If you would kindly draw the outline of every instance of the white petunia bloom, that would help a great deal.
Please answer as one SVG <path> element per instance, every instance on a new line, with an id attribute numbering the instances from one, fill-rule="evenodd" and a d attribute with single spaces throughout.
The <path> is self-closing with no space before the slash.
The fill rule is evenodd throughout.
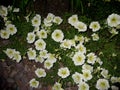
<path id="1" fill-rule="evenodd" d="M 42 78 L 40 77 L 45 77 L 46 75 L 46 74 L 45 70 L 41 68 L 37 68 L 35 71 L 35 74 L 38 76 L 36 77 Z"/>
<path id="2" fill-rule="evenodd" d="M 67 78 L 70 74 L 70 72 L 68 68 L 66 67 L 58 69 L 58 76 L 60 76 L 62 78 Z"/>
<path id="3" fill-rule="evenodd" d="M 109 15 L 107 19 L 108 26 L 113 27 L 115 27 L 119 25 L 120 23 L 120 15 L 116 14 L 112 13 L 114 14 Z"/>
<path id="4" fill-rule="evenodd" d="M 100 64 L 101 66 L 103 64 L 102 60 L 98 57 L 96 58 L 96 62 Z"/>
<path id="5" fill-rule="evenodd" d="M 35 46 L 36 50 L 44 50 L 46 47 L 46 42 L 42 39 L 38 39 L 37 41 L 36 39 Z"/>
<path id="6" fill-rule="evenodd" d="M 16 62 L 20 62 L 21 58 L 20 52 L 19 51 L 15 51 L 15 52 L 13 56 L 13 60 L 16 60 Z"/>
<path id="7" fill-rule="evenodd" d="M 62 41 L 60 45 L 61 48 L 66 48 L 70 49 L 72 45 L 72 44 L 71 40 L 68 40 L 66 39 Z"/>
<path id="8" fill-rule="evenodd" d="M 33 43 L 35 40 L 35 34 L 33 32 L 29 32 L 27 35 L 27 39 L 26 37 L 28 43 Z"/>
<path id="9" fill-rule="evenodd" d="M 90 36 L 92 36 L 93 41 L 98 41 L 99 39 L 99 38 L 98 34 L 94 33 Z"/>
<path id="10" fill-rule="evenodd" d="M 5 25 L 6 27 L 13 22 L 9 21 L 8 19 L 6 22 L 5 20 Z"/>
<path id="11" fill-rule="evenodd" d="M 10 35 L 9 31 L 5 30 L 1 30 L 0 33 L 0 37 L 4 39 L 8 39 L 10 36 Z"/>
<path id="12" fill-rule="evenodd" d="M 51 13 L 48 13 L 47 17 L 45 18 L 47 23 L 48 23 L 52 22 L 54 17 L 56 16 Z"/>
<path id="13" fill-rule="evenodd" d="M 104 78 L 108 78 L 109 77 L 108 72 L 108 70 L 104 69 L 103 69 L 101 73 L 101 74 Z"/>
<path id="14" fill-rule="evenodd" d="M 52 22 L 48 22 L 47 19 L 44 19 L 43 24 L 44 22 L 45 27 L 49 27 L 53 25 L 53 23 Z"/>
<path id="15" fill-rule="evenodd" d="M 86 52 L 86 47 L 81 43 L 79 43 L 76 47 L 77 50 L 81 53 L 85 54 Z"/>
<path id="16" fill-rule="evenodd" d="M 39 54 L 35 59 L 36 63 L 37 62 L 43 63 L 44 61 L 44 60 Z"/>
<path id="17" fill-rule="evenodd" d="M 36 28 L 35 26 L 33 32 L 35 32 L 35 33 L 40 30 L 40 27 L 38 25 Z"/>
<path id="18" fill-rule="evenodd" d="M 74 41 L 79 41 L 80 43 L 84 43 L 85 38 L 82 36 L 77 36 L 75 35 L 74 39 L 76 40 Z"/>
<path id="19" fill-rule="evenodd" d="M 19 8 L 15 8 L 14 7 L 13 12 L 19 12 L 21 10 Z"/>
<path id="20" fill-rule="evenodd" d="M 91 52 L 92 53 L 87 54 L 87 62 L 90 64 L 94 64 L 96 60 L 97 56 L 96 57 L 95 53 Z"/>
<path id="21" fill-rule="evenodd" d="M 62 42 L 64 37 L 64 35 L 62 31 L 58 29 L 54 30 L 54 32 L 52 34 L 52 39 L 57 42 Z"/>
<path id="22" fill-rule="evenodd" d="M 32 26 L 33 26 L 37 27 L 41 25 L 41 16 L 37 14 L 36 13 L 36 17 L 35 15 L 32 19 Z"/>
<path id="23" fill-rule="evenodd" d="M 68 23 L 72 25 L 73 27 L 76 23 L 77 21 L 78 23 L 78 16 L 76 15 L 72 15 L 72 16 L 68 18 Z"/>
<path id="24" fill-rule="evenodd" d="M 93 22 L 91 22 L 89 28 L 92 29 L 93 32 L 95 32 L 99 30 L 100 29 L 100 25 L 99 22 L 95 21 Z"/>
<path id="25" fill-rule="evenodd" d="M 56 82 L 52 88 L 52 90 L 63 90 L 62 87 L 61 83 Z"/>
<path id="26" fill-rule="evenodd" d="M 111 82 L 114 83 L 118 82 L 118 77 L 116 77 L 112 76 L 111 78 Z"/>
<path id="27" fill-rule="evenodd" d="M 81 83 L 83 78 L 82 76 L 83 75 L 77 72 L 75 72 L 72 76 L 72 78 L 76 84 L 77 84 Z"/>
<path id="28" fill-rule="evenodd" d="M 111 34 L 115 35 L 119 33 L 115 28 L 112 28 L 110 31 Z"/>
<path id="29" fill-rule="evenodd" d="M 53 22 L 59 25 L 62 23 L 63 19 L 61 17 L 57 16 L 55 16 L 53 20 Z"/>
<path id="30" fill-rule="evenodd" d="M 38 33 L 36 33 L 39 38 L 47 38 L 47 32 L 43 29 L 39 31 L 36 32 Z"/>
<path id="31" fill-rule="evenodd" d="M 27 52 L 27 53 L 29 60 L 34 60 L 36 57 L 36 51 L 31 48 L 29 48 Z"/>
<path id="32" fill-rule="evenodd" d="M 89 85 L 87 83 L 83 82 L 81 82 L 78 86 L 78 90 L 89 90 Z"/>
<path id="33" fill-rule="evenodd" d="M 47 57 L 48 59 L 48 51 L 47 50 L 43 50 L 39 52 L 40 56 L 41 57 L 46 59 Z"/>
<path id="34" fill-rule="evenodd" d="M 82 65 L 82 69 L 85 70 L 90 70 L 90 72 L 93 72 L 93 66 L 90 65 L 85 63 L 86 64 Z"/>
<path id="35" fill-rule="evenodd" d="M 18 29 L 14 26 L 16 25 L 11 24 L 8 24 L 6 28 L 7 32 L 8 30 L 11 35 L 12 35 L 16 34 L 17 30 Z"/>
<path id="36" fill-rule="evenodd" d="M 44 62 L 44 67 L 47 69 L 51 69 L 53 67 L 53 63 L 48 59 Z"/>
<path id="37" fill-rule="evenodd" d="M 47 59 L 53 63 L 54 63 L 58 60 L 56 59 L 54 54 L 49 53 L 48 56 L 48 58 Z"/>
<path id="38" fill-rule="evenodd" d="M 29 83 L 31 87 L 38 88 L 39 84 L 39 81 L 38 81 L 33 78 L 33 79 L 30 80 Z"/>
<path id="39" fill-rule="evenodd" d="M 7 7 L 3 6 L 0 6 L 0 16 L 3 17 L 8 15 L 8 12 Z"/>
<path id="40" fill-rule="evenodd" d="M 10 59 L 13 58 L 15 51 L 15 49 L 7 48 L 7 49 L 3 51 Z"/>
<path id="41" fill-rule="evenodd" d="M 85 55 L 79 52 L 75 53 L 75 54 L 72 59 L 74 63 L 76 66 L 84 64 L 85 60 Z"/>
<path id="42" fill-rule="evenodd" d="M 87 29 L 87 25 L 85 23 L 78 21 L 75 25 L 74 27 L 77 29 L 78 29 L 79 32 L 85 32 Z"/>
<path id="43" fill-rule="evenodd" d="M 108 90 L 108 89 L 110 86 L 108 80 L 104 79 L 100 79 L 98 80 L 97 81 L 96 88 L 100 90 Z"/>
<path id="44" fill-rule="evenodd" d="M 92 79 L 92 75 L 90 70 L 82 70 L 83 74 L 82 73 L 84 81 L 87 81 Z"/>

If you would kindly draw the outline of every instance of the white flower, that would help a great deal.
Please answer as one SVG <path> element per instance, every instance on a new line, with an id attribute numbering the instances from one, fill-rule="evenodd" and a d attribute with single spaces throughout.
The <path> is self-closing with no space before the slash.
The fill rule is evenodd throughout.
<path id="1" fill-rule="evenodd" d="M 85 42 L 89 42 L 90 38 L 86 37 L 85 38 L 84 36 Z"/>
<path id="2" fill-rule="evenodd" d="M 39 84 L 39 82 L 33 78 L 33 79 L 30 80 L 29 83 L 31 87 L 38 88 Z"/>
<path id="3" fill-rule="evenodd" d="M 66 48 L 70 49 L 72 45 L 72 44 L 71 40 L 68 40 L 66 39 L 61 42 L 60 47 L 65 48 Z"/>
<path id="4" fill-rule="evenodd" d="M 96 60 L 96 56 L 95 53 L 91 52 L 92 53 L 87 54 L 87 60 L 88 58 L 87 62 L 90 64 L 94 64 Z"/>
<path id="5" fill-rule="evenodd" d="M 8 30 L 11 35 L 12 35 L 16 34 L 17 30 L 18 29 L 14 26 L 16 25 L 10 24 L 8 24 L 6 28 L 6 30 Z"/>
<path id="6" fill-rule="evenodd" d="M 39 78 L 47 76 L 46 75 L 46 74 L 45 70 L 41 68 L 37 68 L 35 71 L 35 73 Z"/>
<path id="7" fill-rule="evenodd" d="M 35 46 L 36 50 L 44 50 L 46 47 L 46 43 L 43 39 L 39 39 L 35 42 Z"/>
<path id="8" fill-rule="evenodd" d="M 93 22 L 91 22 L 89 28 L 92 29 L 93 32 L 95 32 L 99 30 L 100 29 L 100 25 L 99 22 L 95 21 Z"/>
<path id="9" fill-rule="evenodd" d="M 76 15 L 72 15 L 72 16 L 68 18 L 68 23 L 72 25 L 73 27 L 76 23 L 77 21 L 78 23 L 78 16 Z"/>
<path id="10" fill-rule="evenodd" d="M 52 22 L 48 22 L 47 19 L 44 19 L 44 22 L 43 20 L 45 27 L 49 27 L 53 25 L 53 23 Z"/>
<path id="11" fill-rule="evenodd" d="M 75 54 L 72 59 L 74 63 L 76 66 L 84 64 L 85 60 L 85 55 L 79 52 L 75 53 Z"/>
<path id="12" fill-rule="evenodd" d="M 85 32 L 87 29 L 87 25 L 84 23 L 79 21 L 79 22 L 76 23 L 74 27 L 77 29 L 78 29 L 79 32 Z"/>
<path id="13" fill-rule="evenodd" d="M 115 35 L 119 33 L 115 28 L 112 28 L 110 31 L 111 34 Z"/>
<path id="14" fill-rule="evenodd" d="M 81 74 L 77 72 L 75 72 L 72 76 L 72 78 L 76 84 L 81 83 L 83 78 Z"/>
<path id="15" fill-rule="evenodd" d="M 41 57 L 46 59 L 47 57 L 48 59 L 48 51 L 47 50 L 43 50 L 39 52 L 40 56 Z"/>
<path id="16" fill-rule="evenodd" d="M 0 37 L 4 39 L 8 39 L 10 36 L 10 35 L 9 31 L 5 30 L 1 30 L 0 33 Z"/>
<path id="17" fill-rule="evenodd" d="M 31 48 L 29 48 L 27 52 L 27 53 L 29 60 L 34 60 L 36 57 L 36 51 Z"/>
<path id="18" fill-rule="evenodd" d="M 60 76 L 62 78 L 67 78 L 70 74 L 70 72 L 68 68 L 66 67 L 58 69 L 58 76 Z"/>
<path id="19" fill-rule="evenodd" d="M 40 27 L 41 21 L 41 16 L 37 14 L 37 15 L 32 18 L 32 26 L 38 27 L 39 25 Z"/>
<path id="20" fill-rule="evenodd" d="M 8 12 L 7 8 L 4 6 L 0 6 L 0 16 L 2 17 L 7 16 Z"/>
<path id="21" fill-rule="evenodd" d="M 98 41 L 99 39 L 99 38 L 98 34 L 94 33 L 90 36 L 92 36 L 93 41 Z"/>
<path id="22" fill-rule="evenodd" d="M 58 60 L 56 59 L 54 54 L 49 53 L 48 56 L 48 60 L 53 63 L 54 63 Z"/>
<path id="23" fill-rule="evenodd" d="M 108 80 L 104 79 L 100 79 L 98 80 L 97 81 L 96 88 L 100 90 L 108 90 L 109 86 L 110 88 Z"/>
<path id="24" fill-rule="evenodd" d="M 89 90 L 89 85 L 87 83 L 83 82 L 81 82 L 78 86 L 78 90 Z"/>
<path id="25" fill-rule="evenodd" d="M 79 43 L 76 47 L 77 50 L 81 53 L 85 54 L 86 52 L 86 47 L 81 43 Z"/>
<path id="26" fill-rule="evenodd" d="M 47 32 L 43 29 L 39 31 L 36 32 L 38 33 L 36 33 L 39 38 L 47 38 Z"/>
<path id="27" fill-rule="evenodd" d="M 56 16 L 51 13 L 48 13 L 47 17 L 45 18 L 47 23 L 48 23 L 52 22 L 54 17 Z"/>
<path id="28" fill-rule="evenodd" d="M 116 77 L 112 76 L 111 78 L 111 82 L 114 83 L 118 82 L 118 77 Z"/>
<path id="29" fill-rule="evenodd" d="M 62 41 L 64 37 L 64 35 L 62 31 L 58 29 L 54 30 L 54 32 L 52 34 L 52 39 L 57 42 L 62 42 Z"/>
<path id="30" fill-rule="evenodd" d="M 13 12 L 19 12 L 21 10 L 19 8 L 15 8 L 14 7 Z"/>
<path id="31" fill-rule="evenodd" d="M 41 29 L 39 28 L 41 27 L 38 26 L 34 27 L 33 33 L 34 31 L 35 33 Z"/>
<path id="32" fill-rule="evenodd" d="M 35 40 L 35 34 L 33 32 L 29 32 L 27 35 L 27 39 L 26 37 L 28 43 L 33 43 Z"/>
<path id="33" fill-rule="evenodd" d="M 116 14 L 112 13 L 114 14 L 109 15 L 107 19 L 107 22 L 110 27 L 115 27 L 120 24 L 120 15 Z"/>
<path id="34" fill-rule="evenodd" d="M 39 54 L 35 59 L 36 63 L 37 62 L 43 63 L 44 60 Z"/>
<path id="35" fill-rule="evenodd" d="M 56 82 L 52 88 L 52 90 L 63 90 L 62 87 L 62 85 L 60 83 Z"/>
<path id="36" fill-rule="evenodd" d="M 19 51 L 15 51 L 13 58 L 13 60 L 16 60 L 16 62 L 20 62 L 21 58 L 20 52 Z"/>
<path id="37" fill-rule="evenodd" d="M 7 48 L 8 49 L 4 50 L 4 52 L 10 59 L 13 58 L 15 51 L 15 49 Z"/>
<path id="38" fill-rule="evenodd" d="M 87 81 L 92 79 L 92 75 L 90 70 L 82 70 L 83 74 L 82 73 L 84 81 Z"/>
<path id="39" fill-rule="evenodd" d="M 53 22 L 59 25 L 62 23 L 63 19 L 61 17 L 57 16 L 55 16 L 53 20 Z"/>
<path id="40" fill-rule="evenodd" d="M 53 63 L 48 59 L 44 62 L 44 67 L 47 69 L 49 69 L 53 67 Z"/>
<path id="41" fill-rule="evenodd" d="M 82 67 L 83 70 L 91 70 L 89 71 L 93 72 L 93 67 L 92 66 L 88 64 L 84 64 Z"/>
<path id="42" fill-rule="evenodd" d="M 120 89 L 116 86 L 111 86 L 111 89 L 114 90 L 118 90 Z"/>
<path id="43" fill-rule="evenodd" d="M 96 62 L 100 64 L 101 66 L 103 63 L 99 57 L 97 57 L 96 60 Z"/>
<path id="44" fill-rule="evenodd" d="M 80 43 L 84 43 L 85 38 L 82 36 L 77 36 L 75 35 L 74 39 L 76 40 L 74 41 L 79 41 Z"/>
<path id="45" fill-rule="evenodd" d="M 5 20 L 5 25 L 6 27 L 13 22 L 9 21 L 8 19 L 6 22 Z"/>
<path id="46" fill-rule="evenodd" d="M 101 74 L 104 78 L 108 78 L 109 77 L 108 74 L 108 70 L 104 69 L 103 69 L 101 73 Z"/>

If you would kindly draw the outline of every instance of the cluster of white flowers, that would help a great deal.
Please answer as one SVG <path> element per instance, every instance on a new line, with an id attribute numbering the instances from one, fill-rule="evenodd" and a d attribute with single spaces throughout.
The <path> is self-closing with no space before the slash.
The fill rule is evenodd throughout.
<path id="1" fill-rule="evenodd" d="M 74 28 L 78 29 L 79 32 L 85 32 L 87 29 L 87 25 L 84 23 L 78 20 L 78 16 L 76 15 L 71 15 L 73 16 L 69 17 L 68 22 L 70 24 L 73 26 L 74 26 Z"/>
<path id="2" fill-rule="evenodd" d="M 11 12 L 12 8 L 11 6 L 6 7 L 4 6 L 0 6 L 0 15 L 3 19 L 5 23 L 5 27 L 2 27 L 4 28 L 0 30 L 0 37 L 4 39 L 9 39 L 10 35 L 13 35 L 17 33 L 17 27 L 13 24 L 11 23 L 13 22 L 9 21 L 8 16 L 7 16 L 10 10 Z M 14 7 L 13 12 L 19 12 L 19 8 L 15 8 Z"/>
<path id="3" fill-rule="evenodd" d="M 47 16 L 44 20 L 44 26 L 49 27 L 53 25 L 53 23 L 54 23 L 58 25 L 60 25 L 62 23 L 63 19 L 61 17 L 57 16 L 53 15 L 55 14 L 50 13 L 49 12 Z"/>
<path id="4" fill-rule="evenodd" d="M 4 53 L 11 59 L 15 60 L 16 62 L 20 62 L 21 58 L 22 59 L 19 51 L 14 50 L 16 49 L 6 48 L 8 49 L 4 50 Z"/>
<path id="5" fill-rule="evenodd" d="M 67 38 L 63 30 L 56 28 L 58 29 L 52 28 L 51 30 L 51 26 L 55 24 L 59 25 L 64 21 L 61 17 L 53 15 L 52 13 L 48 13 L 47 17 L 43 19 L 43 23 L 41 16 L 37 14 L 30 20 L 29 16 L 26 17 L 27 22 L 30 22 L 34 29 L 33 31 L 29 32 L 28 33 L 26 39 L 27 43 L 31 45 L 33 47 L 29 47 L 27 53 L 28 59 L 31 60 L 35 61 L 37 63 L 42 63 L 44 67 L 38 68 L 35 71 L 35 75 L 39 78 L 45 78 L 47 75 L 47 71 L 51 69 L 53 67 L 55 63 L 61 61 L 62 59 L 62 55 L 64 51 L 66 52 L 64 56 L 68 56 L 71 61 L 70 63 L 73 63 L 74 67 L 77 67 L 81 69 L 78 71 L 73 71 L 68 67 L 64 65 L 66 64 L 61 65 L 61 62 L 59 63 L 60 65 L 57 72 L 58 78 L 62 80 L 68 78 L 68 77 L 72 78 L 73 82 L 78 85 L 78 90 L 88 90 L 92 87 L 89 85 L 89 81 L 91 81 L 96 73 L 98 73 L 101 75 L 97 75 L 96 84 L 95 88 L 101 90 L 107 90 L 110 86 L 111 83 L 120 82 L 120 78 L 118 77 L 111 77 L 108 70 L 104 68 L 102 68 L 103 62 L 97 53 L 93 52 L 92 51 L 87 49 L 86 45 L 90 40 L 97 41 L 100 39 L 98 34 L 100 34 L 98 32 L 101 28 L 100 22 L 96 21 L 92 21 L 88 26 L 83 22 L 78 20 L 78 16 L 76 15 L 72 15 L 72 16 L 68 18 L 68 23 L 78 30 L 78 34 L 76 35 L 72 38 Z M 7 17 L 8 12 L 6 7 L 2 6 L 0 8 L 0 16 L 4 17 L 6 28 L 0 31 L 0 36 L 5 39 L 8 39 L 10 35 L 12 35 L 16 34 L 17 30 L 17 28 L 10 22 L 12 21 L 8 21 L 6 15 Z M 117 35 L 118 33 L 117 29 L 120 29 L 120 16 L 117 14 L 112 13 L 114 14 L 109 15 L 107 19 L 107 25 L 111 28 L 110 33 Z M 21 58 L 20 52 L 13 49 L 8 48 L 3 52 L 11 59 L 16 60 L 16 62 L 20 62 Z M 58 52 L 56 53 L 51 53 L 47 50 L 47 46 L 48 42 L 46 42 L 47 38 L 50 38 L 52 42 L 48 44 L 50 45 L 53 42 L 57 42 L 59 48 L 57 48 L 54 50 Z M 39 86 L 39 81 L 36 81 L 38 80 L 34 78 L 29 81 L 30 86 L 36 88 Z M 62 85 L 58 79 L 59 82 L 55 82 L 54 87 L 53 85 L 52 90 L 63 90 Z M 89 38 L 81 34 L 88 30 L 92 30 L 92 33 Z M 116 86 L 112 86 L 110 87 L 114 89 L 118 89 L 117 88 Z M 62 49 L 63 50 L 62 54 L 58 51 Z M 65 51 L 70 50 L 69 54 Z M 15 9 L 14 12 L 18 11 L 20 10 Z M 99 65 L 97 67 L 97 69 L 95 65 Z M 110 79 L 112 80 L 110 82 L 109 78 Z"/>

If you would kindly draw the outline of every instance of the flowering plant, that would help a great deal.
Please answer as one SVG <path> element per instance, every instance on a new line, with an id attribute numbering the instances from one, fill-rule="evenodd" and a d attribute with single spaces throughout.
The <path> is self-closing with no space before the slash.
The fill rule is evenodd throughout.
<path id="1" fill-rule="evenodd" d="M 7 39 L 14 42 L 14 43 L 9 42 L 8 45 L 2 47 L 1 51 L 1 59 L 5 59 L 7 57 L 2 54 L 6 54 L 10 59 L 14 60 L 19 63 L 21 63 L 21 60 L 27 59 L 29 63 L 30 61 L 43 64 L 35 70 L 36 77 L 34 77 L 28 82 L 32 88 L 37 88 L 40 86 L 41 82 L 47 85 L 52 85 L 52 90 L 64 90 L 67 86 L 69 82 L 72 85 L 76 85 L 78 88 L 78 90 L 88 90 L 95 89 L 106 90 L 110 88 L 115 89 L 119 88 L 113 84 L 119 82 L 120 84 L 119 67 L 120 69 L 119 62 L 120 54 L 119 50 L 120 50 L 119 44 L 120 38 L 119 40 L 120 34 L 119 35 L 120 23 L 120 15 L 113 13 L 107 17 L 107 19 L 99 21 L 93 21 L 87 18 L 82 16 L 78 16 L 77 14 L 73 15 L 65 15 L 64 19 L 51 13 L 49 13 L 44 19 L 38 14 L 31 14 L 22 18 L 18 14 L 16 19 L 15 17 L 9 18 L 9 7 L 0 6 L 0 15 L 3 19 L 5 25 L 0 31 L 0 36 L 3 41 Z M 19 9 L 18 11 L 14 13 L 19 13 Z M 9 43 L 11 45 L 8 47 Z"/>

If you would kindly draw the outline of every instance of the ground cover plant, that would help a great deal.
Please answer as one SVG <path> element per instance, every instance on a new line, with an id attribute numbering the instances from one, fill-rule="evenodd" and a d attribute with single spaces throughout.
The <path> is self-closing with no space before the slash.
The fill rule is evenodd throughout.
<path id="1" fill-rule="evenodd" d="M 65 14 L 63 17 L 57 16 L 52 13 L 48 13 L 46 17 L 43 17 L 39 14 L 35 13 L 31 13 L 31 12 L 24 16 L 20 13 L 20 9 L 11 6 L 7 7 L 3 6 L 0 6 L 0 14 L 1 18 L 0 34 L 1 41 L 0 50 L 0 58 L 2 62 L 3 62 L 9 59 L 11 62 L 20 63 L 24 60 L 27 60 L 27 62 L 33 62 L 36 67 L 34 74 L 35 74 L 27 83 L 30 87 L 35 88 L 41 88 L 45 85 L 50 85 L 52 90 L 63 90 L 67 87 L 72 86 L 76 86 L 78 90 L 106 90 L 110 89 L 115 90 L 119 90 L 119 86 L 115 85 L 120 83 L 120 60 L 119 62 L 120 56 L 120 42 L 119 44 L 120 38 L 120 15 L 116 13 L 112 13 L 104 19 L 98 21 L 88 18 L 85 16 L 74 14 Z M 40 63 L 42 66 L 36 66 L 36 63 Z"/>

